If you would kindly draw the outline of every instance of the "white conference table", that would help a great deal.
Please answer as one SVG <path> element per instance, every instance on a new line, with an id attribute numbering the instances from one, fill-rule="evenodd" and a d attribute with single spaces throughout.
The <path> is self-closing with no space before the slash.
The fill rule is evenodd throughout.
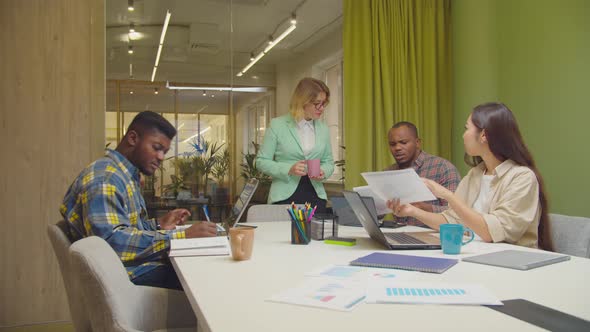
<path id="1" fill-rule="evenodd" d="M 258 223 L 252 259 L 245 261 L 233 261 L 230 256 L 186 257 L 171 258 L 174 267 L 183 285 L 198 320 L 200 330 L 220 332 L 231 331 L 353 331 L 357 332 L 366 330 L 403 331 L 408 329 L 423 331 L 439 330 L 448 331 L 536 331 L 538 327 L 483 306 L 380 304 L 362 304 L 349 313 L 266 301 L 271 296 L 303 282 L 305 273 L 333 264 L 345 264 L 358 257 L 377 251 L 384 251 L 382 247 L 368 237 L 363 228 L 340 226 L 339 235 L 357 238 L 357 245 L 350 247 L 326 244 L 321 241 L 313 241 L 308 245 L 290 245 L 290 222 Z M 521 271 L 465 262 L 460 262 L 442 274 L 411 272 L 412 280 L 483 284 L 501 300 L 523 298 L 590 321 L 590 259 L 574 257 L 569 261 L 525 271 Z M 491 244 L 475 241 L 463 247 L 461 254 L 445 257 L 461 258 L 481 253 L 510 249 L 531 250 L 507 244 Z M 416 250 L 412 251 L 396 251 L 396 253 L 444 257 L 440 250 Z M 405 227 L 392 231 L 413 230 L 417 227 Z"/>

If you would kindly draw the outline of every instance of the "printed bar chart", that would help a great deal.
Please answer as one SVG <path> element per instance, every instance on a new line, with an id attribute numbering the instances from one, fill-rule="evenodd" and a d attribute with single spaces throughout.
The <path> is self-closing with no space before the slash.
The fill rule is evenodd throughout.
<path id="1" fill-rule="evenodd" d="M 442 296 L 465 295 L 466 291 L 463 289 L 439 288 L 389 288 L 389 287 L 385 289 L 387 296 Z"/>
<path id="2" fill-rule="evenodd" d="M 432 304 L 442 304 L 503 305 L 491 292 L 481 285 L 473 284 L 457 284 L 437 283 L 415 282 L 398 282 L 394 279 L 374 278 L 368 283 L 366 303 L 399 303 Z"/>

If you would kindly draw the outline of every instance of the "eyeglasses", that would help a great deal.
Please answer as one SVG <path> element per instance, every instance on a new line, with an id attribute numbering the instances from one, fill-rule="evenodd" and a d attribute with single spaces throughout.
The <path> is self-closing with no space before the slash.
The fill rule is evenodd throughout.
<path id="1" fill-rule="evenodd" d="M 321 108 L 325 108 L 327 106 L 328 102 L 326 101 L 322 102 L 314 102 L 312 103 L 314 106 L 316 110 L 320 110 Z"/>

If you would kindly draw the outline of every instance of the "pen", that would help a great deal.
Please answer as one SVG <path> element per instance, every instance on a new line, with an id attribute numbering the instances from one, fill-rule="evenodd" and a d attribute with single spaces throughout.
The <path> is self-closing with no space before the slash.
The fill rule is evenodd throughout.
<path id="1" fill-rule="evenodd" d="M 311 221 L 312 218 L 315 213 L 317 206 L 317 204 L 313 209 L 311 213 L 310 212 L 310 216 L 308 220 L 309 221 Z"/>
<path id="2" fill-rule="evenodd" d="M 208 205 L 203 205 L 203 210 L 206 218 L 208 222 L 211 222 L 208 211 L 207 206 Z"/>

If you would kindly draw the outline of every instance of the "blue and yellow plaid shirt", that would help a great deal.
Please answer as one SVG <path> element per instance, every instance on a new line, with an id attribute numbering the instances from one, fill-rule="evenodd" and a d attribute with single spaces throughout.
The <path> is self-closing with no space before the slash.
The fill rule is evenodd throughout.
<path id="1" fill-rule="evenodd" d="M 139 170 L 119 152 L 112 150 L 107 150 L 106 156 L 94 162 L 84 169 L 69 188 L 60 207 L 61 214 L 68 223 L 71 237 L 74 241 L 88 236 L 95 235 L 105 239 L 115 251 L 124 264 L 131 279 L 138 277 L 152 270 L 160 265 L 168 264 L 167 253 L 169 249 L 171 239 L 185 238 L 185 231 L 177 231 L 157 230 L 157 225 L 155 219 L 148 219 L 145 202 L 140 190 L 139 182 L 140 178 Z"/>

